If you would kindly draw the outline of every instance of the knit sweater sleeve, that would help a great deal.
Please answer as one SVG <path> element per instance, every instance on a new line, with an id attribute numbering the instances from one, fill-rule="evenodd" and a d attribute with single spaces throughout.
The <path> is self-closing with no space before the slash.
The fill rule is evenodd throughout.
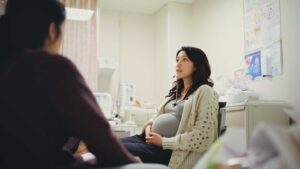
<path id="1" fill-rule="evenodd" d="M 203 86 L 199 91 L 195 93 L 194 103 L 195 109 L 190 109 L 195 111 L 195 121 L 190 130 L 170 138 L 163 137 L 162 144 L 164 149 L 178 150 L 187 151 L 192 151 L 203 152 L 208 149 L 208 148 L 213 142 L 216 138 L 217 126 L 218 100 L 218 96 L 212 88 L 208 86 Z"/>

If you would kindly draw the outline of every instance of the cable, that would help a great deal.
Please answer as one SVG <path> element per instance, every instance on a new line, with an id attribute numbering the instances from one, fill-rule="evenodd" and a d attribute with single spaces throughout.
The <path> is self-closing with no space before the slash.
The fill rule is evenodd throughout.
<path id="1" fill-rule="evenodd" d="M 177 107 L 178 95 L 178 83 L 176 86 L 176 91 L 175 96 L 176 100 L 175 98 L 175 103 L 173 103 L 174 108 L 176 105 Z"/>

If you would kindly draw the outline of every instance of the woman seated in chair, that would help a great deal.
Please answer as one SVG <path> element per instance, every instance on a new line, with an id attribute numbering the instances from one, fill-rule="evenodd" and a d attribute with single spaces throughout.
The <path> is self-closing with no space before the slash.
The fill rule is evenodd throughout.
<path id="1" fill-rule="evenodd" d="M 200 49 L 193 47 L 183 47 L 177 52 L 176 59 L 176 75 L 177 79 L 174 83 L 174 87 L 170 89 L 169 93 L 166 100 L 155 119 L 146 123 L 143 130 L 143 134 L 121 139 L 122 142 L 131 153 L 141 158 L 143 162 L 151 162 L 164 164 L 173 169 L 190 169 L 195 164 L 217 137 L 217 131 L 218 97 L 217 93 L 213 90 L 213 84 L 210 78 L 211 71 L 209 63 L 205 53 Z"/>

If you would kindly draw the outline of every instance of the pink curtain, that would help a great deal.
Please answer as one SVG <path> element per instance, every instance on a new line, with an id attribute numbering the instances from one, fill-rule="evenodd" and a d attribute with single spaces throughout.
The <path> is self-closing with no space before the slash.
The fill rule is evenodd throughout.
<path id="1" fill-rule="evenodd" d="M 64 41 L 62 47 L 62 54 L 72 60 L 78 68 L 81 73 L 84 77 L 88 85 L 92 91 L 97 91 L 97 70 L 98 66 L 97 57 L 97 21 L 98 19 L 96 14 L 97 6 L 97 0 L 61 0 L 61 2 L 65 4 L 66 8 L 67 7 L 86 9 L 90 9 L 95 11 L 90 21 L 80 21 L 66 20 L 65 25 L 65 30 Z"/>

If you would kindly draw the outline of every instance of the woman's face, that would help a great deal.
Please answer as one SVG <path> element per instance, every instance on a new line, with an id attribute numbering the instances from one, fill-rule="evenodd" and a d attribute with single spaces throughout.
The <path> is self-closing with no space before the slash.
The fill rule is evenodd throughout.
<path id="1" fill-rule="evenodd" d="M 187 79 L 192 78 L 192 75 L 194 70 L 194 66 L 193 62 L 189 59 L 185 51 L 180 51 L 176 59 L 177 64 L 176 65 L 176 73 L 177 79 Z"/>

